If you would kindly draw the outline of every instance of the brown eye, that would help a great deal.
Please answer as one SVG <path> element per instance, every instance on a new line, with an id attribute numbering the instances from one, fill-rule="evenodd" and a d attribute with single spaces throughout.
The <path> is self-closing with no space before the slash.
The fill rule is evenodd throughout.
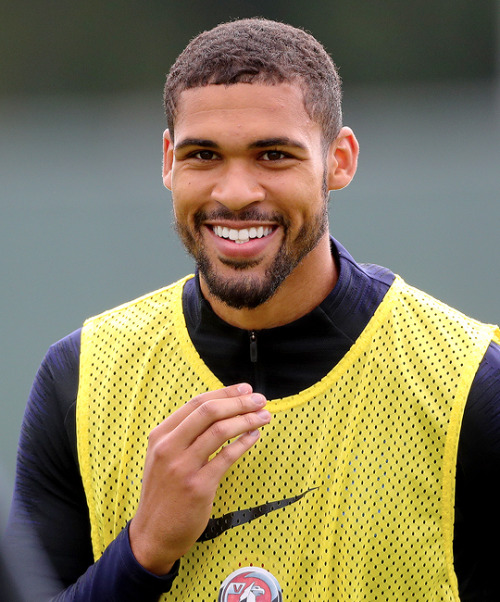
<path id="1" fill-rule="evenodd" d="M 266 161 L 275 161 L 280 160 L 286 157 L 286 156 L 282 151 L 274 150 L 269 150 L 271 151 L 267 151 L 262 155 L 262 159 Z"/>
<path id="2" fill-rule="evenodd" d="M 203 161 L 209 161 L 214 159 L 216 154 L 212 151 L 208 150 L 200 150 L 193 154 L 194 157 Z"/>

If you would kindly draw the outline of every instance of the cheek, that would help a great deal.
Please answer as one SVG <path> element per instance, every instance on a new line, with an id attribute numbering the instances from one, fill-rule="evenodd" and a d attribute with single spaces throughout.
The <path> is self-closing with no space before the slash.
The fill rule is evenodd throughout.
<path id="1" fill-rule="evenodd" d="M 323 210 L 325 202 L 322 183 L 320 182 L 314 186 L 298 185 L 292 188 L 288 187 L 287 189 L 283 188 L 281 193 L 283 210 L 293 218 L 300 220 L 307 220 L 312 216 Z"/>
<path id="2" fill-rule="evenodd" d="M 207 186 L 203 179 L 199 178 L 195 178 L 186 174 L 174 174 L 172 179 L 173 191 L 172 196 L 178 212 L 188 213 L 193 211 L 204 202 L 203 200 L 207 198 Z"/>
<path id="3" fill-rule="evenodd" d="M 179 195 L 177 189 L 175 195 L 172 192 L 172 207 L 174 216 L 177 221 L 183 221 L 185 218 L 185 203 L 179 200 Z"/>
<path id="4" fill-rule="evenodd" d="M 196 213 L 199 208 L 197 204 L 183 198 L 181 203 L 176 196 L 176 198 L 173 203 L 173 213 L 175 221 L 178 225 L 192 232 L 196 229 Z"/>

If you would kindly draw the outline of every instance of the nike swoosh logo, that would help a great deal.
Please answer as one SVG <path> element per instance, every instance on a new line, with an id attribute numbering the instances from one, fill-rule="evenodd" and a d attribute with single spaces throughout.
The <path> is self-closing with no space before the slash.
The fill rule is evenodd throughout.
<path id="1" fill-rule="evenodd" d="M 197 541 L 202 542 L 214 539 L 228 530 L 250 522 L 262 516 L 281 509 L 295 503 L 309 493 L 318 487 L 314 487 L 296 496 L 278 501 L 266 503 L 253 508 L 231 512 L 220 517 L 210 519 L 205 530 Z"/>

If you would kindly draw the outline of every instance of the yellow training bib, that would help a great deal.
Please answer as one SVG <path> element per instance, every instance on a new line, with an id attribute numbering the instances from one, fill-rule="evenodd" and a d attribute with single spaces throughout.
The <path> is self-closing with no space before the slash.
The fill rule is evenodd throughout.
<path id="1" fill-rule="evenodd" d="M 454 491 L 458 441 L 463 410 L 474 375 L 491 340 L 500 336 L 496 328 L 475 321 L 396 279 L 370 322 L 345 357 L 319 382 L 299 394 L 269 402 L 267 407 L 274 415 L 270 425 L 263 428 L 260 441 L 229 471 L 218 489 L 213 516 L 202 539 L 181 560 L 180 572 L 170 592 L 161 598 L 167 601 L 275 602 L 368 601 L 458 601 L 458 591 L 453 565 Z M 182 312 L 182 281 L 87 321 L 82 332 L 80 385 L 77 404 L 77 432 L 80 465 L 89 507 L 96 560 L 136 512 L 149 431 L 196 394 L 223 386 L 199 357 L 189 338 Z"/>

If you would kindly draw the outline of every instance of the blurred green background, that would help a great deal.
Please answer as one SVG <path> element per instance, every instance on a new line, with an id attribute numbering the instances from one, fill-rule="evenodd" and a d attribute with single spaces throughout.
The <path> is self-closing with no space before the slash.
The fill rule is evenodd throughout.
<path id="1" fill-rule="evenodd" d="M 165 123 L 162 110 L 162 86 L 169 66 L 191 37 L 223 20 L 258 15 L 305 27 L 323 42 L 339 66 L 345 88 L 345 122 L 356 131 L 362 148 L 358 175 L 348 189 L 332 196 L 331 230 L 358 260 L 386 264 L 414 284 L 475 317 L 489 322 L 500 322 L 497 240 L 500 217 L 499 188 L 500 151 L 499 94 L 499 3 L 492 0 L 368 0 L 300 2 L 294 1 L 123 0 L 74 2 L 28 0 L 0 4 L 0 221 L 1 269 L 0 460 L 5 497 L 10 495 L 20 421 L 33 376 L 49 344 L 81 325 L 85 318 L 168 283 L 193 269 L 172 231 L 169 195 L 161 183 L 161 140 Z"/>

